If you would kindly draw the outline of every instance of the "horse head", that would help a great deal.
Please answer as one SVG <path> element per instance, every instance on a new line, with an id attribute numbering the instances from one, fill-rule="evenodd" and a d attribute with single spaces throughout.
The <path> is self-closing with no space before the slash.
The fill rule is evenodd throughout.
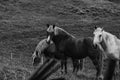
<path id="1" fill-rule="evenodd" d="M 56 26 L 55 25 L 51 25 L 47 24 L 47 43 L 51 43 L 50 42 L 55 34 L 55 28 Z"/>
<path id="2" fill-rule="evenodd" d="M 35 51 L 32 56 L 33 62 L 33 66 L 37 66 L 41 61 L 41 56 L 40 56 L 38 51 Z"/>
<path id="3" fill-rule="evenodd" d="M 51 25 L 47 24 L 47 42 L 50 43 L 48 42 L 52 41 L 56 44 L 54 45 L 61 43 L 61 41 L 64 42 L 64 40 L 68 39 L 70 37 L 75 37 L 73 36 L 63 29 L 59 27 L 58 27 L 55 25 Z"/>
<path id="4" fill-rule="evenodd" d="M 93 33 L 94 35 L 93 42 L 94 46 L 99 46 L 103 39 L 103 28 L 97 27 L 95 27 L 95 29 Z"/>
<path id="5" fill-rule="evenodd" d="M 54 44 L 51 40 L 49 44 L 47 43 L 47 39 L 44 39 L 40 41 L 36 47 L 34 53 L 32 54 L 33 62 L 33 66 L 37 66 L 39 63 L 43 64 L 43 59 L 44 55 L 46 57 L 49 55 L 53 55 L 49 53 L 51 53 L 55 52 L 55 46 L 52 44 Z"/>

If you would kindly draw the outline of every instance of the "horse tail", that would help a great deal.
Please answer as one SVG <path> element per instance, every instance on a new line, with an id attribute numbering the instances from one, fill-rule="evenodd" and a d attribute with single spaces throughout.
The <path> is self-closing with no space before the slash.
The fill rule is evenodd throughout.
<path id="1" fill-rule="evenodd" d="M 110 58 L 107 66 L 107 69 L 104 75 L 104 79 L 102 80 L 112 80 L 114 73 L 117 62 L 116 60 L 111 59 Z"/>

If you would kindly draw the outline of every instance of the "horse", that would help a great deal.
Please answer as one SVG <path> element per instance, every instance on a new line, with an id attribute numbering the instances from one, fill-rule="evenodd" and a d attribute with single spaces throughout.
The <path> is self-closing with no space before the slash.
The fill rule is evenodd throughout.
<path id="1" fill-rule="evenodd" d="M 49 43 L 48 44 L 46 40 L 48 39 L 42 39 L 38 44 L 35 49 L 35 50 L 32 56 L 33 60 L 33 66 L 37 66 L 39 63 L 43 64 L 44 60 L 43 61 L 44 57 L 50 59 L 50 58 L 54 58 L 60 60 L 61 60 L 61 72 L 62 74 L 65 70 L 65 73 L 67 73 L 67 62 L 65 58 L 64 59 L 65 56 L 61 53 L 62 54 L 58 54 L 58 51 L 57 53 L 55 45 L 52 41 Z M 80 66 L 80 70 L 84 69 L 83 68 L 83 61 L 81 58 L 80 63 L 78 61 L 78 66 Z M 73 62 L 73 66 L 75 62 L 76 63 L 76 60 L 72 60 Z M 72 68 L 74 68 L 75 67 L 76 69 L 76 65 Z"/>
<path id="2" fill-rule="evenodd" d="M 99 27 L 97 28 L 96 28 L 94 32 L 93 31 L 94 37 L 93 44 L 96 45 L 98 45 L 103 52 L 105 52 L 105 56 L 106 54 L 108 58 L 109 57 L 113 59 L 120 60 L 120 40 L 114 35 L 110 33 L 103 30 L 104 29 Z"/>
<path id="3" fill-rule="evenodd" d="M 109 63 L 111 63 L 108 65 L 111 65 L 112 62 L 114 62 L 118 65 L 116 66 L 117 68 L 118 72 L 119 71 L 119 67 L 120 61 L 119 63 L 120 59 L 120 40 L 114 35 L 110 33 L 105 31 L 106 30 L 102 30 L 104 29 L 100 27 L 95 27 L 95 29 L 93 33 L 94 35 L 93 42 L 94 46 L 98 46 L 103 53 L 103 55 L 107 57 L 107 58 L 112 59 Z M 109 71 L 107 71 L 106 74 L 108 72 L 108 75 L 110 75 Z M 114 68 L 115 66 L 111 67 Z M 112 61 L 112 60 L 116 60 L 114 61 Z M 107 76 L 107 74 L 105 75 Z"/>
<path id="4" fill-rule="evenodd" d="M 47 42 L 50 43 L 48 42 L 53 41 L 56 47 L 57 51 L 61 52 L 59 53 L 64 53 L 64 55 L 73 59 L 82 59 L 88 57 L 90 58 L 95 66 L 97 71 L 96 76 L 96 78 L 94 79 L 99 80 L 97 79 L 102 78 L 102 57 L 100 57 L 101 55 L 101 50 L 100 52 L 99 48 L 95 48 L 93 44 L 93 38 L 91 37 L 82 38 L 78 39 L 71 34 L 69 33 L 65 30 L 61 28 L 56 26 L 57 25 L 47 24 L 47 30 L 46 28 L 47 36 Z"/>
<path id="5" fill-rule="evenodd" d="M 53 42 L 52 41 L 49 43 L 48 44 L 46 40 L 48 39 L 42 39 L 38 44 L 35 49 L 34 53 L 32 54 L 33 62 L 33 66 L 38 66 L 39 63 L 43 64 L 44 62 L 43 58 L 44 59 L 47 58 L 48 59 L 55 58 L 53 59 L 61 60 L 61 71 L 63 74 L 62 70 L 66 69 L 65 70 L 66 74 L 67 72 L 67 63 L 65 59 L 63 54 L 58 53 L 56 50 L 56 48 Z"/>

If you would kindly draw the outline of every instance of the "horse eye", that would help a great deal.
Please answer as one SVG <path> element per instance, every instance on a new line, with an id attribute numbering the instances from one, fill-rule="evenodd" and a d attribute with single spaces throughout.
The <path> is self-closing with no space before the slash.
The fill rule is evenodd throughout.
<path id="1" fill-rule="evenodd" d="M 101 36 L 103 35 L 99 35 L 99 38 L 103 37 Z"/>

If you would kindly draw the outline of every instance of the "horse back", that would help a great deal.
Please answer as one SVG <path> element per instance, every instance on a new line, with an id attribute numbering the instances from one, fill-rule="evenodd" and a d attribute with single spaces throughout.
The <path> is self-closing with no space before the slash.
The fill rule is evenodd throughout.
<path id="1" fill-rule="evenodd" d="M 65 55 L 64 57 L 64 54 L 58 51 L 57 51 L 56 47 L 54 43 L 50 44 L 44 51 L 44 54 L 46 54 L 46 56 L 52 57 L 56 59 L 64 59 Z"/>
<path id="2" fill-rule="evenodd" d="M 62 45 L 62 44 L 61 44 L 63 47 L 62 47 L 63 49 L 62 50 L 63 50 L 63 53 L 65 53 L 67 56 L 71 56 L 75 58 L 83 58 L 86 57 L 87 54 L 86 55 L 87 51 L 86 49 L 83 42 L 83 39 L 70 38 L 63 42 L 64 44 Z M 64 46 L 63 45 L 64 45 Z"/>
<path id="3" fill-rule="evenodd" d="M 94 49 L 93 40 L 93 38 L 91 37 L 88 37 L 84 38 L 83 42 L 84 44 L 87 48 L 91 48 Z"/>
<path id="4" fill-rule="evenodd" d="M 78 52 L 81 53 L 86 53 L 87 52 L 87 48 L 85 44 L 84 43 L 84 39 L 83 38 L 81 39 L 77 39 L 76 41 L 76 45 L 75 45 Z"/>

